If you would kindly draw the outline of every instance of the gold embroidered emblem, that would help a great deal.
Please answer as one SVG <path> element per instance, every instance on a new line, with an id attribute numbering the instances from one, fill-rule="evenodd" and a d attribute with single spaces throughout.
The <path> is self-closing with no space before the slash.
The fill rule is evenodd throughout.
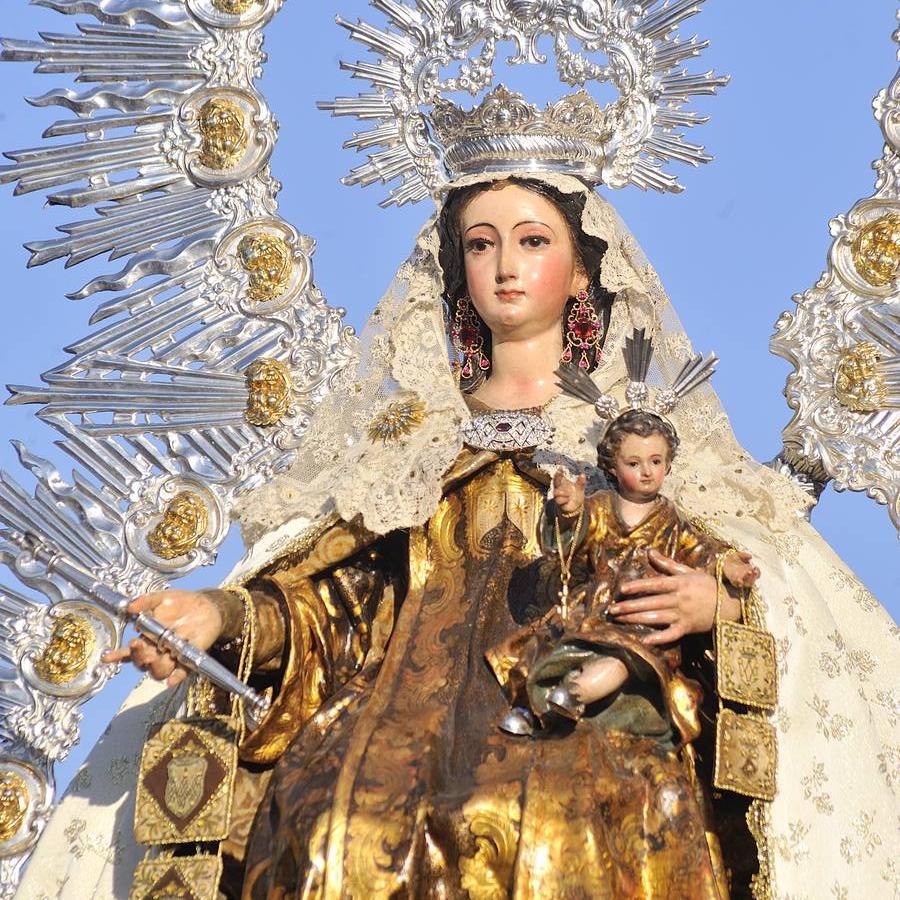
<path id="1" fill-rule="evenodd" d="M 11 771 L 0 772 L 0 842 L 5 842 L 13 838 L 20 829 L 27 813 L 29 804 L 29 791 L 26 782 L 17 774 Z"/>
<path id="2" fill-rule="evenodd" d="M 777 702 L 777 663 L 774 637 L 770 633 L 754 627 L 723 621 L 718 624 L 716 638 L 717 672 L 717 691 L 721 699 L 765 709 L 773 709 Z"/>
<path id="3" fill-rule="evenodd" d="M 72 614 L 66 614 L 56 619 L 51 638 L 39 657 L 34 662 L 34 669 L 40 677 L 53 684 L 62 685 L 72 681 L 85 670 L 96 643 L 95 635 L 89 621 L 83 617 Z"/>
<path id="4" fill-rule="evenodd" d="M 289 411 L 292 391 L 292 384 L 289 370 L 285 364 L 278 360 L 269 358 L 262 358 L 253 362 L 245 371 L 248 390 L 248 397 L 245 417 L 250 424 L 263 427 L 277 425 Z"/>
<path id="5" fill-rule="evenodd" d="M 237 756 L 235 723 L 225 718 L 192 718 L 168 721 L 155 728 L 148 737 L 141 758 L 135 808 L 135 838 L 139 843 L 161 845 L 222 840 L 228 835 L 231 815 L 231 803 L 237 766 Z"/>
<path id="6" fill-rule="evenodd" d="M 897 276 L 900 271 L 900 214 L 890 213 L 879 218 L 863 227 L 852 244 L 851 252 L 854 265 L 860 276 L 874 287 L 883 287 L 889 285 Z"/>
<path id="7" fill-rule="evenodd" d="M 774 799 L 776 788 L 777 747 L 775 729 L 770 723 L 759 718 L 737 713 L 729 709 L 722 709 L 718 715 L 714 780 L 715 787 L 769 802 Z"/>
<path id="8" fill-rule="evenodd" d="M 196 809 L 202 799 L 206 773 L 209 765 L 207 759 L 203 756 L 204 748 L 194 743 L 189 743 L 175 754 L 167 763 L 167 779 L 165 791 L 165 803 L 169 810 L 180 818 L 185 818 Z"/>
<path id="9" fill-rule="evenodd" d="M 166 508 L 160 521 L 147 536 L 147 544 L 154 553 L 162 559 L 171 560 L 183 556 L 196 547 L 209 527 L 209 512 L 203 498 L 194 492 L 186 491 L 176 495 Z"/>
<path id="10" fill-rule="evenodd" d="M 538 530 L 542 508 L 540 493 L 528 481 L 518 474 L 510 460 L 503 460 L 500 465 L 499 476 L 486 484 L 480 481 L 470 482 L 464 494 L 469 510 L 472 526 L 469 532 L 469 552 L 477 558 L 484 558 L 489 551 L 484 547 L 484 538 L 506 518 L 522 536 L 524 545 L 521 549 L 521 557 L 527 561 L 538 557 L 540 553 Z"/>
<path id="11" fill-rule="evenodd" d="M 885 381 L 878 368 L 880 357 L 878 346 L 870 342 L 861 342 L 841 354 L 836 367 L 834 383 L 835 395 L 841 404 L 856 412 L 873 412 L 884 406 L 887 396 Z"/>
<path id="12" fill-rule="evenodd" d="M 242 159 L 249 143 L 249 136 L 246 128 L 244 112 L 235 102 L 222 98 L 214 98 L 205 102 L 200 108 L 197 121 L 197 126 L 201 136 L 201 147 L 199 157 L 201 164 L 213 170 L 224 171 L 235 167 Z"/>
<path id="13" fill-rule="evenodd" d="M 247 295 L 251 300 L 259 302 L 272 301 L 282 296 L 289 286 L 293 269 L 293 258 L 290 245 L 282 238 L 263 232 L 243 236 L 237 247 L 237 257 L 241 266 L 249 276 Z"/>

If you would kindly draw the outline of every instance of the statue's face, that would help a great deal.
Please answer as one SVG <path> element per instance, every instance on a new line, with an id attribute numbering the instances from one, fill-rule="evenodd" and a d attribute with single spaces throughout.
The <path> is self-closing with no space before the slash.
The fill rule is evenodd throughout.
<path id="1" fill-rule="evenodd" d="M 523 340 L 559 327 L 567 300 L 587 284 L 587 277 L 580 269 L 570 231 L 562 214 L 550 200 L 523 187 L 512 184 L 478 194 L 462 211 L 460 219 L 468 293 L 476 309 L 490 330 L 494 340 Z"/>
<path id="2" fill-rule="evenodd" d="M 659 434 L 654 434 L 644 437 L 629 433 L 622 441 L 615 456 L 615 474 L 621 495 L 626 499 L 636 502 L 646 502 L 655 498 L 659 493 L 670 467 L 669 460 L 669 447 L 665 438 Z"/>

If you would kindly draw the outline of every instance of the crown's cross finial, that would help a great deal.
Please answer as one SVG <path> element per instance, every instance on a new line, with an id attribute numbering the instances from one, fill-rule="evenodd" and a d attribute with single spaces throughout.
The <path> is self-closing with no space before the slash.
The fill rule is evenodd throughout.
<path id="1" fill-rule="evenodd" d="M 343 146 L 369 152 L 369 159 L 343 180 L 350 185 L 399 181 L 382 205 L 402 204 L 436 196 L 461 175 L 523 169 L 576 175 L 591 183 L 617 188 L 630 184 L 663 192 L 681 192 L 676 176 L 664 168 L 670 161 L 698 165 L 711 160 L 702 147 L 687 141 L 682 130 L 704 123 L 707 118 L 685 107 L 694 96 L 714 94 L 729 81 L 711 72 L 691 73 L 682 64 L 700 55 L 709 43 L 694 37 L 682 42 L 677 35 L 680 24 L 700 11 L 705 0 L 589 0 L 585 3 L 556 0 L 418 0 L 413 7 L 403 0 L 370 0 L 389 20 L 384 28 L 337 19 L 350 34 L 378 57 L 376 62 L 341 63 L 343 69 L 372 84 L 372 91 L 319 104 L 320 108 L 373 123 L 374 127 L 351 138 Z M 500 44 L 516 46 L 510 64 L 545 62 L 537 43 L 543 35 L 552 35 L 558 75 L 563 84 L 583 88 L 542 109 L 495 81 L 494 68 Z M 618 96 L 603 106 L 587 89 L 592 83 L 610 85 Z M 450 101 L 447 95 L 461 92 L 483 99 L 468 111 Z"/>

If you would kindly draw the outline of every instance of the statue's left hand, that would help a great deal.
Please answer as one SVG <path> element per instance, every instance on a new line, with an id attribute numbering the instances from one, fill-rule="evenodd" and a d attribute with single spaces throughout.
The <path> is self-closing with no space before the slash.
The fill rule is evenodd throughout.
<path id="1" fill-rule="evenodd" d="M 717 585 L 715 578 L 707 573 L 679 563 L 655 550 L 650 550 L 649 559 L 654 568 L 661 574 L 632 581 L 622 586 L 620 594 L 637 599 L 622 600 L 609 606 L 609 614 L 622 623 L 656 626 L 661 629 L 643 638 L 645 644 L 657 645 L 672 643 L 689 634 L 710 632 L 715 618 Z M 722 607 L 722 617 L 736 622 L 741 616 L 740 604 L 726 594 Z"/>

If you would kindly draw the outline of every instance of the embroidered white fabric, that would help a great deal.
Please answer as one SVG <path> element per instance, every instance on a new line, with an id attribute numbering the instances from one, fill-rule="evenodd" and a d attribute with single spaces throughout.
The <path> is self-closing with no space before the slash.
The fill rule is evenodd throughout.
<path id="1" fill-rule="evenodd" d="M 755 462 L 739 445 L 713 390 L 708 386 L 684 401 L 672 415 L 683 444 L 666 491 L 687 513 L 702 518 L 733 544 L 752 553 L 762 572 L 759 584 L 767 626 L 776 638 L 780 671 L 779 704 L 773 718 L 779 736 L 778 795 L 764 810 L 761 851 L 770 868 L 770 896 L 785 899 L 900 895 L 898 800 L 900 792 L 900 630 L 803 517 L 810 499 L 788 480 Z M 227 580 L 238 580 L 275 559 L 326 511 L 348 519 L 360 514 L 368 527 L 379 533 L 424 522 L 440 499 L 440 479 L 460 450 L 459 426 L 469 415 L 450 370 L 440 299 L 442 281 L 437 259 L 437 235 L 432 218 L 365 328 L 358 364 L 347 371 L 318 410 L 298 466 L 249 498 L 241 520 L 250 551 Z M 110 791 L 110 753 L 136 770 L 143 734 L 131 725 L 133 713 L 115 718 L 109 734 L 86 762 L 92 788 L 71 788 L 39 846 L 18 897 L 83 898 L 78 884 L 105 886 L 125 883 L 122 868 L 133 866 L 136 855 L 124 848 L 120 806 L 121 788 Z M 652 378 L 670 380 L 693 350 L 658 278 L 613 209 L 574 178 L 541 176 L 562 190 L 588 192 L 583 228 L 608 242 L 602 273 L 604 286 L 617 295 L 604 357 L 594 376 L 602 389 L 622 397 L 626 379 L 620 348 L 631 327 L 646 327 L 657 347 Z M 546 470 L 595 471 L 597 433 L 590 408 L 569 398 L 557 397 L 544 411 L 555 431 L 552 443 L 536 454 Z M 414 394 L 425 405 L 425 422 L 395 443 L 369 440 L 367 427 L 392 400 Z M 110 835 L 116 835 L 117 853 L 84 855 L 78 858 L 79 884 L 65 878 L 81 845 L 110 847 Z M 86 798 L 95 797 L 90 816 L 84 816 Z"/>

